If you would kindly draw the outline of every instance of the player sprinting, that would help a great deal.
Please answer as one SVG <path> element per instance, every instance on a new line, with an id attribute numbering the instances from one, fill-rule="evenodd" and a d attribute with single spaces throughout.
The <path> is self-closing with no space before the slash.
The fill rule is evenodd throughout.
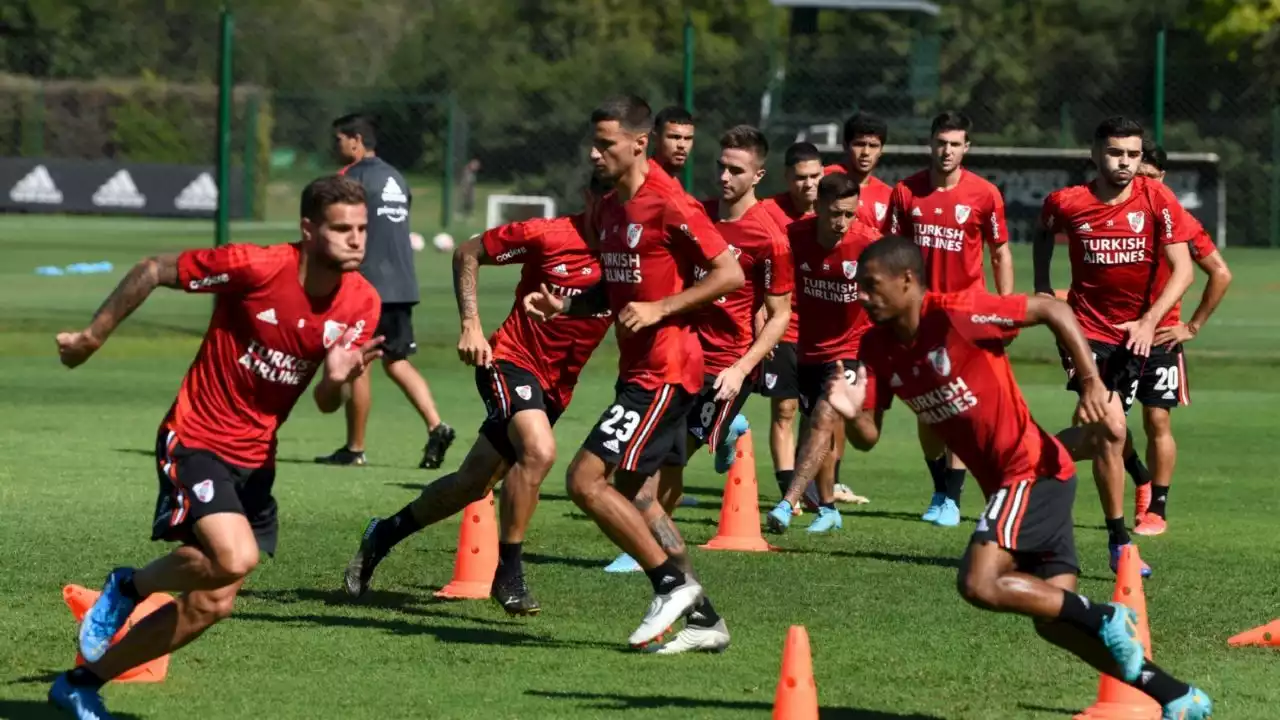
<path id="1" fill-rule="evenodd" d="M 1181 299 L 1159 324 L 1152 343 L 1152 359 L 1158 363 L 1156 383 L 1151 393 L 1137 395 L 1143 406 L 1143 423 L 1147 439 L 1146 456 L 1150 464 L 1150 475 L 1139 459 L 1130 434 L 1126 434 L 1125 467 L 1135 479 L 1135 535 L 1162 535 L 1167 529 L 1167 501 L 1176 459 L 1177 449 L 1170 422 L 1171 408 L 1190 403 L 1190 390 L 1186 366 L 1184 344 L 1195 338 L 1223 299 L 1232 281 L 1231 271 L 1207 232 L 1190 212 L 1184 215 L 1186 226 L 1182 231 L 1189 237 L 1188 248 L 1194 262 L 1208 277 L 1202 296 L 1189 321 L 1181 322 Z M 1143 161 L 1138 170 L 1139 175 L 1160 182 L 1164 181 L 1167 164 L 1167 153 L 1152 141 L 1143 141 Z M 1159 285 L 1167 280 L 1170 267 L 1167 263 L 1160 266 Z M 1170 363 L 1161 356 L 1170 352 L 1176 360 Z"/>
<path id="2" fill-rule="evenodd" d="M 872 114 L 860 112 L 849 117 L 844 124 L 842 134 L 843 146 L 846 156 L 842 161 L 825 167 L 824 174 L 842 172 L 851 176 L 860 186 L 859 220 L 866 225 L 887 233 L 892 220 L 889 211 L 893 187 L 878 178 L 874 174 L 887 143 L 888 127 L 884 120 Z"/>
<path id="3" fill-rule="evenodd" d="M 99 692 L 104 684 L 129 669 L 179 649 L 231 613 L 240 586 L 259 563 L 259 552 L 276 553 L 277 505 L 274 496 L 276 434 L 315 375 L 321 374 L 312 394 L 320 411 L 331 414 L 341 407 L 352 382 L 379 357 L 381 337 L 369 338 L 379 321 L 380 297 L 358 270 L 364 255 L 367 221 L 365 193 L 358 182 L 333 175 L 310 182 L 301 195 L 301 241 L 267 247 L 238 244 L 151 257 L 135 265 L 106 300 L 85 330 L 56 336 L 61 363 L 73 369 L 89 359 L 120 324 L 159 287 L 216 295 L 213 314 L 202 344 L 157 434 L 156 453 L 159 488 L 151 539 L 181 542 L 181 547 L 141 568 L 115 568 L 79 628 L 79 649 L 88 664 L 57 676 L 48 700 L 82 720 L 108 719 Z M 175 603 L 165 604 L 132 627 L 117 644 L 108 645 L 140 601 L 157 592 L 181 592 Z"/>
<path id="4" fill-rule="evenodd" d="M 593 250 L 588 246 L 589 222 L 586 213 L 572 216 L 517 222 L 494 228 L 460 245 L 454 252 L 454 282 L 461 327 L 457 353 L 465 364 L 475 367 L 476 387 L 488 411 L 476 440 L 459 469 L 429 484 L 416 499 L 390 517 L 371 520 L 344 575 L 345 592 L 356 598 L 367 591 L 375 568 L 397 544 L 420 530 L 462 511 L 470 503 L 480 499 L 501 479 L 503 484 L 500 500 L 499 562 L 490 594 L 510 615 L 534 615 L 541 609 L 531 594 L 523 572 L 522 543 L 539 498 L 539 488 L 557 458 L 553 428 L 569 404 L 581 370 L 612 324 L 606 313 L 596 317 L 568 318 L 552 323 L 535 322 L 524 310 L 523 296 L 543 287 L 558 295 L 578 295 L 601 282 L 601 271 Z M 515 291 L 515 303 L 502 325 L 486 340 L 479 315 L 477 292 L 479 266 L 521 264 L 522 274 Z"/>
<path id="5" fill-rule="evenodd" d="M 988 249 L 997 295 L 1013 293 L 1014 277 L 1002 196 L 995 186 L 983 178 L 964 169 L 963 160 L 970 146 L 971 119 L 958 112 L 944 112 L 931 121 L 931 167 L 901 181 L 895 188 L 891 202 L 891 232 L 913 238 L 924 256 L 927 286 L 931 291 L 948 293 L 986 290 L 983 266 L 983 247 Z M 959 502 L 965 478 L 965 468 L 923 422 L 917 424 L 919 439 L 935 489 L 922 520 L 946 527 L 957 526 L 960 520 Z"/>
<path id="6" fill-rule="evenodd" d="M 593 314 L 607 306 L 614 314 L 620 355 L 616 397 L 592 429 L 567 471 L 567 490 L 572 499 L 620 549 L 636 559 L 652 583 L 655 598 L 629 643 L 643 647 L 693 610 L 709 620 L 719 621 L 699 582 L 679 567 L 654 536 L 633 501 L 646 479 L 665 465 L 683 464 L 686 457 L 686 416 L 703 383 L 703 353 L 693 328 L 691 311 L 743 286 L 743 270 L 701 207 L 656 163 L 644 155 L 653 123 L 648 104 L 638 97 L 626 96 L 608 101 L 591 113 L 594 130 L 591 154 L 596 176 L 614 188 L 594 211 L 605 292 L 562 298 L 542 289 L 525 297 L 526 308 L 537 318 L 554 320 L 556 314 Z M 708 272 L 700 282 L 692 282 L 695 266 Z"/>
<path id="7" fill-rule="evenodd" d="M 961 562 L 957 587 L 964 600 L 981 609 L 1030 616 L 1039 636 L 1145 693 L 1162 705 L 1164 719 L 1199 720 L 1211 716 L 1210 697 L 1174 678 L 1144 658 L 1144 649 L 1136 634 L 1137 614 L 1120 603 L 1096 604 L 1076 593 L 1078 566 L 1073 534 L 1072 506 L 1077 483 L 1073 463 L 1063 445 L 1034 422 L 1016 382 L 1005 348 L 1022 327 L 1045 324 L 1074 361 L 1082 390 L 1076 417 L 1084 425 L 1106 424 L 1109 394 L 1093 361 L 1091 347 L 1069 307 L 1054 298 L 1019 295 L 996 296 L 981 292 L 943 294 L 925 290 L 927 273 L 920 252 L 909 239 L 890 236 L 864 250 L 857 271 L 858 294 L 874 326 L 863 338 L 855 384 L 836 378 L 828 384 L 829 404 L 850 421 L 850 438 L 858 448 L 868 452 L 879 440 L 882 417 L 895 395 L 935 431 L 973 473 L 988 501 Z"/>
<path id="8" fill-rule="evenodd" d="M 678 180 L 693 151 L 696 127 L 694 118 L 690 112 L 679 106 L 669 106 L 660 111 L 654 119 L 654 160 L 670 175 Z"/>
<path id="9" fill-rule="evenodd" d="M 850 380 L 858 362 L 860 338 L 870 325 L 858 300 L 855 278 L 861 252 L 881 235 L 878 230 L 859 221 L 859 183 L 846 173 L 825 175 L 819 185 L 815 217 L 794 222 L 788 229 L 796 275 L 796 288 L 801 319 L 797 349 L 800 405 L 808 420 L 808 428 L 800 448 L 796 474 L 783 499 L 767 514 L 766 523 L 771 532 L 782 533 L 788 528 L 796 506 L 807 486 L 817 480 L 819 503 L 818 514 L 806 530 L 811 533 L 822 533 L 842 528 L 842 518 L 834 503 L 834 473 L 820 472 L 837 439 L 836 428 L 844 424 L 828 404 L 824 393 L 827 381 L 842 361 Z"/>
<path id="10" fill-rule="evenodd" d="M 1066 234 L 1071 264 L 1071 287 L 1067 300 L 1092 347 L 1104 383 L 1110 392 L 1105 433 L 1097 445 L 1080 441 L 1074 432 L 1063 435 L 1077 458 L 1090 457 L 1108 531 L 1112 570 L 1116 569 L 1122 547 L 1131 541 L 1124 519 L 1124 451 L 1127 415 L 1136 396 L 1159 397 L 1160 368 L 1177 367 L 1174 356 L 1165 352 L 1153 354 L 1153 340 L 1159 323 L 1172 309 L 1192 282 L 1192 264 L 1183 227 L 1185 213 L 1167 186 L 1136 174 L 1142 159 L 1142 127 L 1135 121 L 1120 116 L 1104 120 L 1095 130 L 1092 155 L 1099 173 L 1095 181 L 1054 191 L 1045 199 L 1034 247 L 1036 292 L 1054 294 L 1049 274 L 1055 234 Z M 1080 391 L 1073 359 L 1063 352 L 1068 389 Z M 1168 263 L 1170 275 L 1162 290 L 1156 285 L 1161 264 Z M 1144 562 L 1143 576 L 1150 576 L 1151 568 Z"/>

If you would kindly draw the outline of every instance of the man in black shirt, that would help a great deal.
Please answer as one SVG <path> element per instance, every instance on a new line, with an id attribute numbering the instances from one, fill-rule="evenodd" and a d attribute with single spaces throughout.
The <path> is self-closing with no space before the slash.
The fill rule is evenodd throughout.
<path id="1" fill-rule="evenodd" d="M 416 351 L 412 323 L 412 309 L 420 300 L 410 239 L 409 208 L 411 201 L 408 184 L 395 168 L 375 155 L 376 131 L 373 120 L 365 115 L 352 114 L 341 117 L 333 122 L 336 154 L 346 165 L 340 173 L 360 182 L 365 189 L 368 208 L 368 231 L 365 257 L 360 270 L 379 293 L 383 302 L 381 320 L 373 336 L 384 335 L 382 364 L 388 376 L 400 387 L 427 425 L 428 438 L 420 468 L 439 469 L 456 432 L 441 420 L 426 381 L 407 358 Z M 316 458 L 317 463 L 343 465 L 365 465 L 365 434 L 371 399 L 369 377 L 366 373 L 353 384 L 350 398 L 346 405 L 347 443 L 332 454 Z"/>

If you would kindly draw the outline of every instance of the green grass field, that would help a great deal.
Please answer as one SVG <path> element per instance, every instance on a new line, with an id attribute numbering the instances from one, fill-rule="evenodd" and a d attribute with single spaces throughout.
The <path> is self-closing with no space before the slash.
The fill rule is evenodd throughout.
<path id="1" fill-rule="evenodd" d="M 611 394 L 616 356 L 609 341 L 587 367 L 575 403 L 558 427 L 561 460 L 548 479 L 526 548 L 529 580 L 545 611 L 534 619 L 509 619 L 491 602 L 437 602 L 431 592 L 450 580 L 458 523 L 454 519 L 411 538 L 381 566 L 370 601 L 352 605 L 339 594 L 340 575 L 369 516 L 393 513 L 438 473 L 415 469 L 425 435 L 408 404 L 379 372 L 365 469 L 324 468 L 310 461 L 343 441 L 341 416 L 324 417 L 305 401 L 282 431 L 280 449 L 281 548 L 249 581 L 233 617 L 175 656 L 163 684 L 108 686 L 105 699 L 120 718 L 583 718 L 622 715 L 662 718 L 765 718 L 770 712 L 784 636 L 793 622 L 808 627 L 823 718 L 918 719 L 1065 718 L 1093 702 L 1098 676 L 1082 664 L 1037 640 L 1027 620 L 979 612 L 965 605 L 954 591 L 955 569 L 982 499 L 972 483 L 964 498 L 965 524 L 949 531 L 917 521 L 930 492 L 909 412 L 890 412 L 881 446 L 868 456 L 849 452 L 841 478 L 873 503 L 846 511 L 846 529 L 831 537 L 806 538 L 807 517 L 778 543 L 786 553 L 743 554 L 694 551 L 694 561 L 734 636 L 724 656 L 648 657 L 630 652 L 624 643 L 648 604 L 650 590 L 643 575 L 610 576 L 600 570 L 617 551 L 564 496 L 563 468 Z M 144 254 L 207 244 L 213 233 L 206 223 L 0 216 L 0 540 L 6 573 L 0 589 L 0 718 L 54 718 L 42 703 L 53 673 L 69 666 L 75 655 L 75 626 L 59 592 L 69 582 L 97 588 L 110 567 L 144 563 L 166 550 L 148 539 L 156 486 L 151 452 L 155 431 L 201 338 L 211 300 L 161 290 L 88 365 L 70 373 L 57 363 L 53 334 L 82 326 L 127 267 Z M 1157 574 L 1146 583 L 1156 662 L 1209 691 L 1223 719 L 1274 718 L 1280 698 L 1277 651 L 1227 648 L 1226 637 L 1280 616 L 1276 566 L 1279 507 L 1272 464 L 1280 398 L 1279 253 L 1229 249 L 1237 281 L 1219 314 L 1189 349 L 1194 404 L 1174 415 L 1181 450 L 1166 536 L 1140 541 Z M 421 350 L 414 363 L 427 375 L 446 420 L 460 431 L 448 466 L 461 460 L 483 415 L 470 372 L 455 360 L 456 325 L 447 256 L 426 252 L 417 259 L 424 300 L 415 317 Z M 1049 428 L 1063 425 L 1072 409 L 1047 331 L 1035 328 L 1014 343 L 1015 367 L 1035 416 Z M 1108 600 L 1113 590 L 1099 508 L 1086 467 L 1076 510 L 1083 592 Z M 680 509 L 678 521 L 691 546 L 714 536 L 723 481 L 700 454 L 686 477 L 699 506 Z M 516 270 L 484 270 L 482 308 L 486 328 L 496 327 L 510 305 Z M 34 267 L 103 260 L 117 264 L 111 275 L 38 277 Z M 234 227 L 233 239 L 265 243 L 293 239 L 285 225 Z M 767 443 L 756 443 L 762 506 L 776 501 Z M 768 426 L 768 403 L 755 397 L 745 411 L 756 429 Z M 1029 288 L 1029 248 L 1018 247 L 1019 287 Z"/>

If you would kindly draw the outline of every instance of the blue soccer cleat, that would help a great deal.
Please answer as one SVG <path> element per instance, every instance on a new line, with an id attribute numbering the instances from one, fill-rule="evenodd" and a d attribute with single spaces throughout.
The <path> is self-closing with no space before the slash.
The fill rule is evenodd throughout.
<path id="1" fill-rule="evenodd" d="M 1192 686 L 1187 694 L 1163 707 L 1162 720 L 1208 720 L 1212 713 L 1212 701 L 1204 692 Z"/>
<path id="2" fill-rule="evenodd" d="M 1121 679 L 1127 683 L 1132 684 L 1138 680 L 1144 661 L 1144 648 L 1138 637 L 1138 616 L 1133 610 L 1121 604 L 1113 602 L 1108 604 L 1114 609 L 1112 616 L 1103 623 L 1099 636 L 1110 653 L 1117 663 L 1121 672 Z"/>
<path id="3" fill-rule="evenodd" d="M 949 527 L 954 527 L 959 525 L 961 518 L 960 512 L 957 502 L 949 498 L 945 498 L 942 506 L 933 522 L 938 526 Z"/>
<path id="4" fill-rule="evenodd" d="M 832 508 L 820 506 L 817 516 L 807 529 L 807 533 L 825 533 L 835 530 L 842 529 L 843 525 L 842 521 L 842 517 L 838 510 Z"/>
<path id="5" fill-rule="evenodd" d="M 789 501 L 783 500 L 772 510 L 766 515 L 766 524 L 769 531 L 776 534 L 780 534 L 785 533 L 789 526 L 793 515 L 793 509 Z"/>
<path id="6" fill-rule="evenodd" d="M 66 672 L 58 675 L 48 693 L 47 699 L 49 703 L 67 712 L 78 720 L 112 720 L 112 716 L 108 714 L 98 691 L 92 688 L 77 686 L 70 683 Z"/>
<path id="7" fill-rule="evenodd" d="M 1122 550 L 1125 545 L 1117 544 L 1109 544 L 1110 556 L 1110 567 L 1113 573 L 1118 573 L 1118 566 L 1120 557 Z M 1141 577 L 1148 578 L 1152 576 L 1152 569 L 1145 561 L 1141 561 Z"/>
<path id="8" fill-rule="evenodd" d="M 123 596 L 120 591 L 120 585 L 131 578 L 134 572 L 132 568 L 116 568 L 107 577 L 101 594 L 83 618 L 79 633 L 79 643 L 81 655 L 89 662 L 97 662 L 105 653 L 113 638 L 124 624 L 136 606 L 136 602 Z"/>
<path id="9" fill-rule="evenodd" d="M 921 518 L 924 522 L 936 522 L 941 513 L 946 500 L 948 499 L 944 493 L 936 492 L 932 496 L 929 506 Z"/>
<path id="10" fill-rule="evenodd" d="M 642 569 L 636 560 L 626 553 L 622 553 L 603 569 L 609 573 L 621 573 L 640 572 Z"/>
<path id="11" fill-rule="evenodd" d="M 723 474 L 728 472 L 736 458 L 736 443 L 739 437 L 749 429 L 749 423 L 743 415 L 739 414 L 735 417 L 715 451 L 714 465 L 716 473 Z"/>

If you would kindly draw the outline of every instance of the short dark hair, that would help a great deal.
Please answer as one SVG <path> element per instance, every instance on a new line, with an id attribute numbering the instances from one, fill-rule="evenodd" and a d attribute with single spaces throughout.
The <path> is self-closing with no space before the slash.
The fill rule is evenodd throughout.
<path id="1" fill-rule="evenodd" d="M 353 179 L 340 175 L 328 175 L 313 180 L 302 190 L 300 208 L 300 217 L 318 224 L 323 222 L 327 210 L 330 206 L 339 204 L 366 205 L 366 194 L 362 185 Z"/>
<path id="2" fill-rule="evenodd" d="M 788 147 L 784 155 L 784 163 L 786 167 L 790 168 L 802 162 L 813 161 L 822 161 L 822 155 L 816 146 L 812 143 L 804 141 L 794 143 Z"/>
<path id="3" fill-rule="evenodd" d="M 958 111 L 944 111 L 932 119 L 930 135 L 935 136 L 941 132 L 954 131 L 964 131 L 967 140 L 972 127 L 972 121 L 967 115 Z"/>
<path id="4" fill-rule="evenodd" d="M 1166 172 L 1168 158 L 1166 150 L 1151 139 L 1144 139 L 1142 147 L 1143 157 L 1142 162 L 1151 165 L 1161 172 Z"/>
<path id="5" fill-rule="evenodd" d="M 649 133 L 653 127 L 653 120 L 651 108 L 644 99 L 634 95 L 624 95 L 608 99 L 594 109 L 591 115 L 592 124 L 616 120 L 625 131 L 632 133 Z"/>
<path id="6" fill-rule="evenodd" d="M 762 162 L 767 158 L 769 150 L 768 141 L 762 132 L 753 126 L 744 124 L 740 124 L 728 129 L 720 138 L 720 149 L 736 149 L 749 150 Z"/>
<path id="7" fill-rule="evenodd" d="M 852 143 L 857 137 L 869 135 L 877 137 L 883 145 L 887 142 L 888 127 L 886 122 L 879 117 L 865 112 L 859 112 L 846 119 L 843 128 L 843 143 L 846 148 L 850 147 Z"/>
<path id="8" fill-rule="evenodd" d="M 1094 141 L 1100 143 L 1108 139 L 1113 138 L 1144 137 L 1144 131 L 1142 125 L 1136 121 L 1124 116 L 1113 116 L 1102 121 L 1095 130 Z"/>
<path id="9" fill-rule="evenodd" d="M 376 149 L 377 141 L 377 122 L 372 116 L 361 113 L 352 113 L 340 117 L 333 121 L 332 126 L 335 131 L 347 137 L 359 137 L 365 148 L 372 150 Z"/>
<path id="10" fill-rule="evenodd" d="M 859 264 L 862 268 L 874 261 L 879 263 L 884 271 L 894 275 L 900 275 L 909 269 L 922 285 L 926 283 L 923 257 L 919 247 L 913 240 L 901 236 L 891 235 L 882 237 L 865 248 L 859 256 Z"/>
<path id="11" fill-rule="evenodd" d="M 860 192 L 860 184 L 845 173 L 841 172 L 825 175 L 818 184 L 818 200 L 825 205 L 841 199 L 858 196 Z"/>
<path id="12" fill-rule="evenodd" d="M 684 125 L 695 126 L 695 121 L 693 115 L 683 107 L 674 105 L 663 108 L 655 117 L 653 127 L 658 134 L 664 132 L 668 124 Z"/>

